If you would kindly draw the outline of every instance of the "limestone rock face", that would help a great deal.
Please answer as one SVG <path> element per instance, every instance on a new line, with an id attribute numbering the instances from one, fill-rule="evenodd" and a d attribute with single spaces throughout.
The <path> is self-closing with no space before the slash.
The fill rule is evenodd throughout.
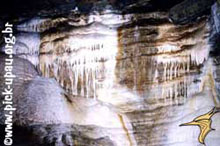
<path id="1" fill-rule="evenodd" d="M 95 129 L 97 129 L 91 126 L 68 125 L 69 124 L 50 124 L 48 125 L 44 124 L 40 124 L 42 125 L 22 126 L 14 126 L 14 142 L 16 145 L 20 145 L 24 146 L 28 145 L 35 146 L 44 146 L 48 145 L 65 146 L 79 145 L 86 146 L 88 145 L 93 146 L 98 146 L 96 145 L 103 146 L 114 146 L 114 143 L 107 137 L 103 137 L 95 139 L 95 138 L 88 137 L 86 134 Z M 1 132 L 0 136 L 1 134 L 0 140 L 3 141 L 3 139 L 1 139 L 5 136 Z M 0 130 L 4 131 L 4 126 L 0 126 Z"/>
<path id="2" fill-rule="evenodd" d="M 131 90 L 143 97 L 149 96 L 149 90 L 164 88 L 163 92 L 154 92 L 155 96 L 159 96 L 161 100 L 167 99 L 174 100 L 179 104 L 184 103 L 184 98 L 180 98 L 193 94 L 195 89 L 187 89 L 188 84 L 192 84 L 196 89 L 201 82 L 201 78 L 205 63 L 209 62 L 208 59 L 210 47 L 208 43 L 208 37 L 209 29 L 206 19 L 202 20 L 197 23 L 183 26 L 176 26 L 170 23 L 166 13 L 153 13 L 145 15 L 126 15 L 121 19 L 112 15 L 108 15 L 94 16 L 95 20 L 91 25 L 78 28 L 71 28 L 67 31 L 66 35 L 62 32 L 44 33 L 40 46 L 40 68 L 44 76 L 50 77 L 54 77 L 66 91 L 76 96 L 80 95 L 85 97 L 98 98 L 101 100 L 109 100 L 104 98 L 103 90 L 107 90 L 108 96 L 111 96 L 113 92 L 118 94 L 122 91 L 115 89 Z M 107 16 L 110 22 L 116 22 L 119 24 L 108 26 L 97 21 L 105 19 Z M 130 20 L 135 18 L 135 21 Z M 174 93 L 177 92 L 181 91 L 181 93 Z"/>
<path id="3" fill-rule="evenodd" d="M 220 20 L 219 13 L 219 3 L 215 3 L 212 7 L 212 10 L 211 25 L 212 30 L 211 34 L 210 41 L 212 45 L 212 49 L 211 54 L 213 56 L 214 60 L 215 71 L 214 73 L 216 88 L 218 92 L 218 94 L 220 93 L 219 84 L 220 73 L 219 70 L 219 59 L 220 49 L 219 45 L 220 46 L 219 42 L 220 38 L 219 25 Z"/>
<path id="4" fill-rule="evenodd" d="M 13 67 L 13 72 L 16 77 L 14 80 L 13 89 L 13 107 L 17 109 L 13 112 L 13 120 L 14 126 L 24 131 L 28 135 L 33 135 L 33 137 L 29 136 L 27 137 L 30 143 L 34 136 L 37 140 L 37 143 L 31 143 L 34 145 L 66 145 L 76 143 L 83 145 L 89 144 L 94 145 L 129 145 L 129 140 L 127 137 L 127 131 L 123 131 L 126 124 L 129 128 L 129 123 L 125 123 L 126 116 L 118 113 L 116 111 L 113 107 L 94 100 L 90 100 L 83 98 L 71 98 L 72 96 L 67 94 L 58 84 L 54 79 L 40 77 L 34 67 L 29 61 L 15 57 Z M 2 93 L 5 88 L 4 81 L 4 60 L 7 55 L 1 55 L 1 59 L 0 70 L 2 70 L 0 87 Z M 5 115 L 9 112 L 4 110 L 5 106 L 1 101 L 0 105 L 1 113 L 0 127 L 4 129 L 3 125 L 6 118 Z M 15 127 L 15 140 L 19 144 L 22 138 Z M 73 134 L 80 130 L 80 126 L 84 127 L 84 131 L 81 130 L 82 136 Z M 4 133 L 1 133 L 1 137 L 4 137 Z M 4 100 L 4 95 L 0 96 Z M 70 129 L 72 125 L 74 128 Z M 40 131 L 41 128 L 44 131 Z M 116 131 L 111 129 L 117 129 Z M 62 129 L 62 133 L 60 129 Z"/>
<path id="5" fill-rule="evenodd" d="M 199 146 L 198 136 L 200 132 L 198 127 L 182 127 L 178 125 L 191 121 L 197 117 L 208 112 L 214 107 L 219 107 L 220 80 L 219 37 L 219 27 L 218 4 L 213 5 L 214 1 L 203 0 L 199 1 L 193 0 L 177 1 L 163 7 L 155 7 L 159 0 L 150 0 L 126 1 L 121 0 L 111 1 L 90 1 L 76 2 L 78 9 L 70 9 L 73 11 L 65 11 L 65 15 L 57 15 L 69 8 L 63 2 L 54 0 L 50 3 L 56 3 L 61 10 L 52 17 L 52 13 L 39 11 L 38 15 L 27 20 L 18 22 L 15 27 L 17 31 L 16 36 L 18 41 L 15 45 L 15 53 L 16 57 L 14 73 L 19 77 L 15 79 L 15 91 L 14 106 L 18 109 L 15 113 L 14 125 L 26 132 L 31 145 L 55 145 L 60 146 L 77 145 L 94 146 L 98 145 L 103 146 Z M 212 119 L 212 128 L 217 129 L 208 134 L 205 140 L 206 145 L 218 146 L 220 142 L 220 114 L 216 113 Z M 0 70 L 4 70 L 4 55 L 0 59 Z M 22 136 L 16 138 L 18 144 L 22 144 Z M 212 5 L 212 14 L 206 17 L 209 11 Z M 4 113 L 0 113 L 1 120 L 3 124 Z M 1 81 L 0 87 L 5 87 Z M 75 2 L 71 1 L 70 8 Z M 0 79 L 3 80 L 2 75 L 0 72 Z M 34 138 L 37 143 L 32 143 Z M 48 17 L 42 17 L 44 13 Z"/>
<path id="6" fill-rule="evenodd" d="M 26 33 L 23 32 L 16 34 L 16 42 L 14 46 L 13 47 L 13 54 L 20 58 L 21 58 L 25 59 L 29 61 L 37 68 L 37 64 L 39 64 L 39 60 L 38 56 L 39 54 L 40 36 L 39 34 L 34 32 L 32 33 Z M 4 53 L 5 49 L 3 46 L 0 50 L 0 52 Z"/>
<path id="7" fill-rule="evenodd" d="M 23 83 L 26 83 L 34 78 L 40 74 L 38 72 L 32 63 L 28 61 L 27 60 L 16 57 L 14 57 L 12 63 L 13 61 L 13 66 L 12 73 L 17 77 L 14 80 L 14 84 L 13 84 L 15 87 L 22 86 Z M 6 59 L 8 59 L 9 58 L 5 55 L 1 54 L 0 57 L 0 73 L 1 87 L 3 87 L 4 82 L 5 68 Z"/>
<path id="8" fill-rule="evenodd" d="M 204 0 L 198 0 L 200 1 L 194 0 L 186 0 L 181 3 L 180 3 L 172 8 L 171 7 L 170 13 L 170 17 L 174 23 L 188 23 L 194 19 L 195 19 L 202 16 L 203 14 L 207 12 L 209 13 L 211 7 L 215 1 L 216 0 L 208 0 L 210 1 Z"/>
<path id="9" fill-rule="evenodd" d="M 219 7 L 220 4 L 219 3 L 215 3 L 212 7 L 212 14 L 213 18 L 212 16 L 213 19 L 215 28 L 217 33 L 220 33 L 220 5 Z"/>
<path id="10" fill-rule="evenodd" d="M 100 15 L 86 15 L 79 17 L 79 23 L 66 23 L 69 21 L 61 22 L 70 27 L 62 27 L 55 29 L 58 31 L 44 31 L 41 38 L 39 62 L 39 67 L 45 77 L 54 77 L 68 93 L 75 97 L 96 99 L 111 105 L 114 109 L 126 116 L 126 124 L 125 128 L 128 133 L 127 139 L 131 145 L 169 145 L 169 143 L 188 145 L 198 145 L 197 137 L 199 132 L 195 129 L 191 131 L 178 126 L 183 122 L 192 120 L 197 116 L 208 111 L 214 106 L 218 105 L 218 96 L 215 90 L 217 86 L 215 83 L 213 59 L 208 55 L 212 48 L 209 42 L 209 37 L 211 30 L 207 19 L 205 18 L 195 23 L 178 26 L 169 22 L 168 13 L 150 13 L 148 14 L 128 14 L 123 16 L 106 14 Z M 208 143 L 215 145 L 218 140 L 218 129 L 216 133 L 209 134 L 214 141 L 208 140 Z M 178 135 L 178 133 L 190 133 L 191 137 L 183 136 L 176 139 L 174 135 Z M 84 100 L 77 105 L 87 104 Z M 76 119 L 83 119 L 76 116 L 77 112 L 74 112 Z M 44 25 L 38 25 L 40 30 Z M 116 145 L 122 145 L 116 141 Z M 80 121 L 75 123 L 83 124 Z M 215 124 L 219 122 L 215 119 Z"/>

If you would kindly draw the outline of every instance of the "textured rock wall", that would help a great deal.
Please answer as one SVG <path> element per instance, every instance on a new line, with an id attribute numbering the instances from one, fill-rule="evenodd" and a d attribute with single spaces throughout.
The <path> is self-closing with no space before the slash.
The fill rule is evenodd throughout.
<path id="1" fill-rule="evenodd" d="M 150 5 L 152 1 L 140 1 L 136 2 L 132 1 L 111 1 L 117 3 L 125 14 L 115 13 L 117 9 L 96 7 L 92 2 L 79 3 L 79 8 L 85 12 L 92 11 L 93 13 L 81 13 L 75 10 L 64 15 L 53 17 L 44 18 L 40 15 L 16 25 L 17 33 L 17 43 L 15 47 L 15 54 L 22 59 L 16 58 L 15 73 L 23 83 L 15 84 L 16 94 L 15 102 L 18 109 L 15 115 L 15 124 L 27 132 L 31 131 L 31 133 L 38 141 L 37 145 L 43 144 L 60 145 L 97 145 L 110 146 L 114 145 L 123 146 L 157 146 L 161 145 L 168 146 L 172 145 L 179 146 L 199 146 L 198 137 L 200 131 L 197 127 L 179 127 L 180 124 L 191 121 L 197 116 L 208 112 L 215 106 L 219 106 L 219 40 L 219 22 L 218 11 L 219 7 L 217 3 L 212 6 L 212 15 L 206 16 L 214 1 L 202 1 L 187 0 L 163 12 L 157 11 Z M 215 114 L 212 125 L 216 130 L 209 133 L 206 139 L 206 145 L 219 146 L 220 114 Z M 150 8 L 142 13 L 137 13 L 137 8 Z M 104 5 L 103 1 L 98 1 L 98 5 Z M 3 70 L 3 64 L 0 64 L 0 69 Z M 99 13 L 95 8 L 100 8 Z M 26 82 L 25 77 L 29 77 Z M 22 127 L 25 123 L 27 127 Z M 172 24 L 177 23 L 182 25 Z"/>

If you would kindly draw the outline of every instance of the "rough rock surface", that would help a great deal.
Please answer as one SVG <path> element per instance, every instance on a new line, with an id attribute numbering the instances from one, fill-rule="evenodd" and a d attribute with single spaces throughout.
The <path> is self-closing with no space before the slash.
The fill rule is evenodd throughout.
<path id="1" fill-rule="evenodd" d="M 71 98 L 71 96 L 66 94 L 65 92 L 54 79 L 39 77 L 33 65 L 29 61 L 15 57 L 13 66 L 14 68 L 13 72 L 16 76 L 13 88 L 14 93 L 13 96 L 13 107 L 17 109 L 13 114 L 13 122 L 15 127 L 18 126 L 18 129 L 15 128 L 15 138 L 18 143 L 25 145 L 25 143 L 21 143 L 22 136 L 19 135 L 19 128 L 25 132 L 25 134 L 31 134 L 27 142 L 32 142 L 33 137 L 39 140 L 35 143 L 31 143 L 35 145 L 39 144 L 42 145 L 46 144 L 50 145 L 68 145 L 67 143 L 73 144 L 71 141 L 78 143 L 78 145 L 114 145 L 128 145 L 129 141 L 127 140 L 127 136 L 123 126 L 130 123 L 124 123 L 124 119 L 123 115 L 117 113 L 115 109 L 109 105 L 104 104 L 100 102 L 89 99 L 81 98 Z M 0 116 L 0 123 L 3 125 L 7 111 L 4 111 L 5 106 L 1 101 L 0 107 L 1 111 Z M 4 63 L 5 55 L 1 55 L 0 71 L 2 69 L 1 80 L 3 80 L 4 73 Z M 84 127 L 84 131 L 79 135 L 75 134 L 80 127 L 80 126 Z M 1 93 L 5 86 L 3 81 L 0 83 Z M 71 130 L 71 125 L 77 125 Z M 1 132 L 1 136 L 3 136 L 4 132 Z M 43 132 L 39 130 L 43 128 Z M 3 95 L 0 96 L 3 100 Z M 80 124 L 79 128 L 76 126 Z M 4 129 L 4 126 L 0 127 Z"/>
<path id="2" fill-rule="evenodd" d="M 170 9 L 170 13 L 169 15 L 171 19 L 173 22 L 178 24 L 181 23 L 189 23 L 196 19 L 197 18 L 202 16 L 206 13 L 210 13 L 211 6 L 214 4 L 215 0 L 196 0 L 186 0 Z"/>
<path id="3" fill-rule="evenodd" d="M 220 30 L 219 32 L 220 26 L 220 17 L 219 12 L 220 8 L 219 3 L 216 2 L 212 7 L 212 13 L 211 24 L 212 30 L 211 37 L 210 41 L 212 45 L 212 49 L 211 54 L 212 55 L 214 59 L 215 71 L 214 73 L 215 79 L 216 88 L 218 92 L 218 95 L 220 92 L 220 87 L 219 89 L 220 81 L 220 67 L 219 69 L 220 61 L 220 57 L 219 59 L 220 51 Z"/>
<path id="4" fill-rule="evenodd" d="M 57 3 L 60 7 L 54 6 L 57 11 L 54 15 L 49 11 L 38 11 L 38 15 L 26 21 L 19 21 L 16 26 L 18 42 L 15 46 L 16 50 L 15 54 L 30 61 L 41 70 L 43 77 L 34 74 L 27 82 L 22 82 L 23 89 L 16 92 L 15 104 L 17 108 L 15 124 L 24 130 L 30 131 L 31 138 L 38 139 L 39 144 L 54 145 L 74 145 L 135 146 L 156 146 L 160 145 L 169 146 L 199 146 L 198 137 L 200 131 L 198 127 L 179 127 L 180 124 L 191 121 L 198 116 L 208 112 L 215 106 L 219 106 L 219 93 L 220 89 L 219 70 L 219 28 L 218 3 L 212 6 L 212 15 L 206 16 L 211 13 L 210 9 L 214 1 L 206 1 L 186 0 L 181 3 L 176 1 L 164 8 L 154 7 L 159 1 L 148 0 L 110 1 L 111 5 L 106 1 L 98 1 L 95 6 L 94 1 L 76 2 L 78 7 L 70 12 L 67 5 L 61 5 L 59 1 L 54 0 L 50 3 Z M 212 128 L 217 129 L 208 134 L 205 143 L 212 146 L 218 146 L 220 142 L 220 115 L 216 114 L 213 118 Z M 37 58 L 27 57 L 37 53 Z M 21 64 L 17 64 L 16 68 L 23 68 Z M 114 9 L 115 4 L 118 4 L 118 8 Z M 58 15 L 64 12 L 67 15 Z M 22 141 L 22 136 L 17 139 Z M 21 72 L 28 75 L 31 73 Z M 47 18 L 43 17 L 46 13 Z M 29 64 L 23 67 L 25 69 Z M 35 69 L 32 64 L 31 68 Z M 177 23 L 182 25 L 172 24 Z"/>
<path id="5" fill-rule="evenodd" d="M 220 33 L 220 5 L 219 7 L 220 4 L 216 2 L 212 7 L 212 16 L 214 23 L 215 29 L 218 34 Z"/>
<path id="6" fill-rule="evenodd" d="M 22 84 L 26 83 L 34 78 L 39 75 L 38 71 L 36 69 L 33 64 L 32 64 L 28 61 L 24 59 L 19 58 L 15 56 L 13 62 L 13 66 L 12 73 L 17 77 L 14 80 L 14 84 L 12 84 L 16 87 L 22 86 Z M 4 81 L 5 69 L 5 63 L 6 63 L 5 59 L 8 58 L 6 55 L 0 54 L 0 75 L 1 85 L 3 85 Z M 2 86 L 0 87 L 2 88 Z"/>
<path id="7" fill-rule="evenodd" d="M 24 126 L 14 126 L 14 143 L 19 146 L 47 146 L 51 145 L 58 146 L 71 146 L 75 145 L 86 146 L 98 146 L 96 145 L 103 146 L 113 146 L 114 144 L 108 137 L 104 137 L 98 138 L 97 139 L 91 138 L 84 134 L 91 132 L 89 131 L 93 131 L 94 127 L 90 126 L 69 125 L 67 124 L 56 124 L 58 125 L 52 124 L 47 124 L 49 125 L 43 124 L 45 125 L 35 125 L 23 127 Z M 4 131 L 4 126 L 0 126 L 0 130 Z M 2 133 L 1 136 L 0 140 L 3 141 L 3 139 L 4 135 Z"/>

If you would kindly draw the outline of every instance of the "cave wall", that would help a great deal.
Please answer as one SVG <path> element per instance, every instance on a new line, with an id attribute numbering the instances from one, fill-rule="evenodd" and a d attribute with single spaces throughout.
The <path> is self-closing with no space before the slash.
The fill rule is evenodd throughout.
<path id="1" fill-rule="evenodd" d="M 193 120 L 194 118 L 211 110 L 214 106 L 219 107 L 219 94 L 220 90 L 219 81 L 219 5 L 216 1 L 195 0 L 175 1 L 170 0 L 169 4 L 159 5 L 160 1 L 155 0 L 123 1 L 87 1 L 83 2 L 77 1 L 53 1 L 39 1 L 35 3 L 17 2 L 26 4 L 16 9 L 16 15 L 12 10 L 10 17 L 2 9 L 1 22 L 11 19 L 15 26 L 17 42 L 14 47 L 14 53 L 17 57 L 14 72 L 18 78 L 15 83 L 15 91 L 16 95 L 14 101 L 18 110 L 16 111 L 14 123 L 26 133 L 30 133 L 34 136 L 29 138 L 30 143 L 33 138 L 37 138 L 37 143 L 31 145 L 101 145 L 105 146 L 110 145 L 127 146 L 131 145 L 144 146 L 172 145 L 181 146 L 198 146 L 199 129 L 195 127 L 179 127 L 180 124 Z M 213 127 L 217 130 L 210 133 L 206 139 L 206 145 L 218 146 L 220 129 L 219 125 L 220 121 L 219 114 L 213 117 Z M 21 143 L 23 137 L 17 136 L 16 141 Z M 3 122 L 3 113 L 0 113 L 1 125 Z M 33 5 L 34 9 L 32 14 L 28 11 Z M 2 63 L 5 56 L 1 54 Z M 3 62 L 0 69 L 4 71 Z M 4 52 L 4 46 L 0 50 Z M 47 9 L 40 6 L 45 5 Z M 20 8 L 25 8 L 26 12 Z M 19 130 L 15 132 L 19 135 Z"/>

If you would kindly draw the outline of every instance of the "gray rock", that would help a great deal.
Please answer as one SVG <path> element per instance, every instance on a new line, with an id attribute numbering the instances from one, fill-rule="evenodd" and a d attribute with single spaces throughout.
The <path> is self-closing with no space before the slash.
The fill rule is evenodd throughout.
<path id="1" fill-rule="evenodd" d="M 211 7 L 214 2 L 214 0 L 186 0 L 179 4 L 178 4 L 172 8 L 170 10 L 169 16 L 172 21 L 177 24 L 185 24 L 191 22 L 197 18 L 203 16 L 207 11 L 210 12 L 210 9 Z"/>
<path id="2" fill-rule="evenodd" d="M 96 138 L 92 138 L 86 135 L 86 133 L 91 131 L 92 130 L 93 130 L 92 126 L 82 126 L 71 124 L 39 124 L 41 125 L 23 126 L 14 126 L 13 136 L 14 144 L 16 144 L 16 146 L 114 146 L 114 143 L 107 137 Z M 3 131 L 5 126 L 1 125 L 0 126 L 1 131 Z M 3 136 L 4 138 L 4 133 L 0 132 L 1 139 Z"/>
<path id="3" fill-rule="evenodd" d="M 220 4 L 216 3 L 212 6 L 212 16 L 214 23 L 214 28 L 218 34 L 219 32 L 220 34 Z"/>
<path id="4" fill-rule="evenodd" d="M 13 61 L 13 66 L 12 73 L 17 77 L 15 78 L 14 79 L 14 83 L 13 83 L 15 90 L 19 87 L 22 87 L 23 84 L 26 83 L 34 78 L 39 75 L 39 74 L 35 67 L 28 61 L 24 59 L 14 56 Z M 6 61 L 4 60 L 8 58 L 8 56 L 1 54 L 0 55 L 0 82 L 1 80 L 0 88 L 2 89 L 4 85 L 5 65 Z"/>

